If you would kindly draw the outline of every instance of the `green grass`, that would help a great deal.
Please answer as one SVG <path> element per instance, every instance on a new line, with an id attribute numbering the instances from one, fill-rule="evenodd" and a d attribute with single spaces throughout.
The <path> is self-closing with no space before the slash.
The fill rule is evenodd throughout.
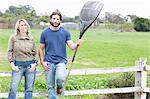
<path id="1" fill-rule="evenodd" d="M 148 32 L 127 32 L 119 33 L 111 31 L 99 30 L 90 30 L 86 32 L 82 40 L 82 43 L 78 50 L 75 61 L 73 67 L 74 68 L 92 68 L 96 67 L 97 68 L 101 68 L 106 67 L 104 68 L 113 67 L 119 67 L 130 66 L 134 66 L 135 60 L 139 60 L 137 59 L 141 57 L 147 57 L 149 60 L 150 56 L 150 50 L 149 52 L 150 46 L 147 45 L 150 45 L 150 33 Z M 0 53 L 2 54 L 1 57 L 2 57 L 0 60 L 0 71 L 6 70 L 10 70 L 9 65 L 8 67 L 9 63 L 7 62 L 6 51 L 7 53 L 8 40 L 11 34 L 12 35 L 14 32 L 14 30 L 10 29 L 0 29 Z M 34 30 L 31 30 L 33 36 L 34 36 L 37 48 L 38 50 L 39 44 L 40 35 L 42 31 L 43 30 L 38 30 L 32 29 Z M 75 41 L 78 39 L 79 31 L 72 30 L 71 33 L 74 42 Z M 69 49 L 67 47 L 69 63 L 73 54 L 73 52 Z M 41 69 L 41 67 L 38 68 Z"/>
<path id="2" fill-rule="evenodd" d="M 75 61 L 73 65 L 73 68 L 100 68 L 121 67 L 135 66 L 135 61 L 139 59 L 141 57 L 147 57 L 148 59 L 148 65 L 150 62 L 150 32 L 122 32 L 120 33 L 111 31 L 103 30 L 88 30 L 85 34 L 82 40 L 82 43 L 78 50 Z M 87 76 L 89 77 L 78 77 L 74 76 L 70 78 L 69 78 L 67 90 L 80 89 L 78 90 L 82 89 L 99 88 L 103 88 L 107 87 L 104 79 L 105 77 L 107 78 L 109 74 L 106 74 L 102 75 L 97 75 L 93 77 Z M 10 29 L 0 29 L 0 71 L 9 71 L 11 70 L 10 65 L 8 62 L 6 53 L 7 53 L 8 40 L 10 36 L 14 33 L 14 30 Z M 35 87 L 35 91 L 38 92 L 47 92 L 46 86 L 45 79 L 44 77 L 38 77 L 36 78 Z M 0 92 L 8 92 L 10 83 L 10 77 L 0 77 L 0 84 L 1 84 L 0 88 Z M 34 29 L 32 30 L 31 31 L 33 36 L 34 36 L 37 48 L 38 50 L 39 42 L 40 35 L 42 31 L 43 30 Z M 78 37 L 79 33 L 79 31 L 75 30 L 71 30 L 71 33 L 73 41 L 76 41 Z M 69 63 L 68 61 L 68 66 L 70 65 L 71 59 L 73 55 L 73 52 L 69 49 L 67 48 Z M 23 81 L 22 81 L 20 86 L 19 91 L 23 91 Z M 83 95 L 76 98 L 77 99 L 83 99 L 80 97 L 84 97 L 84 99 L 86 99 Z M 39 65 L 37 69 L 38 70 L 42 70 L 42 67 Z M 101 82 L 95 80 L 97 76 L 98 78 Z M 80 82 L 79 84 L 80 86 L 76 85 L 76 82 Z M 74 97 L 70 97 L 67 99 L 74 99 Z M 92 95 L 88 97 L 86 98 L 91 99 Z M 150 86 L 149 80 L 148 78 L 148 86 Z M 99 85 L 100 82 L 100 87 Z"/>
<path id="3" fill-rule="evenodd" d="M 149 41 L 150 35 L 150 33 L 138 32 L 130 33 L 132 32 L 123 33 L 119 33 L 108 31 L 88 31 L 83 39 L 83 43 L 80 47 L 78 52 L 77 57 L 75 64 L 76 65 L 75 68 L 84 67 L 82 68 L 91 67 L 103 68 L 106 67 L 119 67 L 130 66 L 134 66 L 135 60 L 136 60 L 140 57 L 145 57 L 149 58 L 150 54 L 150 50 L 149 52 L 150 47 L 148 46 L 150 43 L 150 39 Z M 88 63 L 90 64 L 86 64 L 86 62 Z"/>
<path id="4" fill-rule="evenodd" d="M 107 79 L 106 78 L 111 76 L 112 75 L 108 75 L 104 77 L 103 76 L 105 75 L 96 75 L 98 77 L 95 77 L 95 75 L 84 75 L 86 76 L 70 76 L 68 80 L 66 87 L 65 85 L 65 90 L 77 90 L 92 89 L 107 88 L 107 81 L 106 83 Z M 37 76 L 35 81 L 34 88 L 34 92 L 47 92 L 47 87 L 45 77 L 45 75 L 41 76 Z M 9 92 L 9 87 L 11 79 L 11 77 L 0 77 L 0 93 L 3 92 Z M 20 92 L 24 92 L 24 78 L 22 78 L 18 91 Z M 3 83 L 4 82 L 6 83 Z"/>

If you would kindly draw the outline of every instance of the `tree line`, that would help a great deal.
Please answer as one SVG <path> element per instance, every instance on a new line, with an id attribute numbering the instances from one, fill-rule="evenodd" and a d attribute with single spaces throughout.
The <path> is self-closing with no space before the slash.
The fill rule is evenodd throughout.
<path id="1" fill-rule="evenodd" d="M 127 28 L 131 29 L 132 28 L 137 31 L 142 31 L 146 32 L 150 31 L 150 19 L 146 18 L 139 17 L 135 15 L 131 15 L 123 16 L 120 14 L 118 15 L 107 12 L 105 14 L 105 23 L 110 24 L 110 23 L 113 24 L 119 24 L 122 26 L 119 28 L 125 28 L 123 29 Z"/>
<path id="2" fill-rule="evenodd" d="M 137 31 L 150 31 L 150 19 L 144 18 L 139 17 L 135 15 L 131 15 L 123 16 L 120 14 L 117 15 L 110 12 L 105 12 L 105 17 L 98 18 L 94 24 L 96 26 L 100 24 L 100 23 L 109 25 L 108 26 L 108 27 L 113 24 L 121 26 L 119 28 L 120 30 L 125 29 L 133 29 Z M 0 10 L 0 21 L 14 21 L 20 18 L 23 18 L 27 20 L 31 26 L 38 25 L 42 22 L 48 23 L 49 19 L 49 15 L 37 15 L 36 11 L 35 10 L 32 6 L 28 5 L 19 5 L 18 7 L 14 6 L 9 6 L 8 10 L 6 10 L 3 14 Z M 63 16 L 63 22 L 74 22 L 78 24 L 79 24 L 79 16 L 75 16 L 74 18 L 70 18 L 66 16 Z"/>

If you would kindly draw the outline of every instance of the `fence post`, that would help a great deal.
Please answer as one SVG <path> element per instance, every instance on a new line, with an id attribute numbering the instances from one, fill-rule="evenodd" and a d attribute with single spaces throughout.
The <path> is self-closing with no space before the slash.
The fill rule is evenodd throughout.
<path id="1" fill-rule="evenodd" d="M 140 58 L 139 61 L 136 61 L 135 64 L 137 67 L 141 69 L 141 71 L 137 71 L 135 74 L 135 87 L 139 87 L 143 88 L 147 86 L 147 71 L 144 69 L 146 65 L 147 59 L 148 58 Z M 146 93 L 144 92 L 135 92 L 134 97 L 134 99 L 146 99 Z"/>

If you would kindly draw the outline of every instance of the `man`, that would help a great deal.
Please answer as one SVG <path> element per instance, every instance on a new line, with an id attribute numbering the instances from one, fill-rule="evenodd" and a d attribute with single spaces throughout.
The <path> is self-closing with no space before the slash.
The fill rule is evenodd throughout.
<path id="1" fill-rule="evenodd" d="M 71 40 L 70 32 L 65 29 L 59 25 L 62 19 L 62 16 L 59 10 L 55 10 L 50 16 L 50 27 L 46 28 L 42 33 L 40 39 L 40 44 L 39 55 L 41 64 L 43 67 L 45 71 L 46 78 L 48 89 L 48 94 L 50 99 L 57 99 L 57 94 L 61 94 L 63 91 L 63 84 L 65 80 L 67 75 L 66 72 L 67 57 L 66 52 L 66 44 L 68 45 L 70 49 L 75 50 L 80 43 L 82 41 L 78 40 L 76 44 Z M 57 91 L 55 90 L 56 88 L 57 90 Z"/>

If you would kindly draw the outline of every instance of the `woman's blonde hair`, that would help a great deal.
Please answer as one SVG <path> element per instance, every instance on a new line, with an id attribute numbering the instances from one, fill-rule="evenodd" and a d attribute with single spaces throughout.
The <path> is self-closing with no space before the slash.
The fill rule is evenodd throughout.
<path id="1" fill-rule="evenodd" d="M 15 25 L 15 33 L 16 35 L 20 33 L 19 26 L 20 22 L 23 21 L 27 26 L 27 35 L 28 35 L 30 31 L 28 30 L 30 30 L 30 26 L 26 20 L 24 19 L 21 19 L 17 20 L 17 21 Z"/>

